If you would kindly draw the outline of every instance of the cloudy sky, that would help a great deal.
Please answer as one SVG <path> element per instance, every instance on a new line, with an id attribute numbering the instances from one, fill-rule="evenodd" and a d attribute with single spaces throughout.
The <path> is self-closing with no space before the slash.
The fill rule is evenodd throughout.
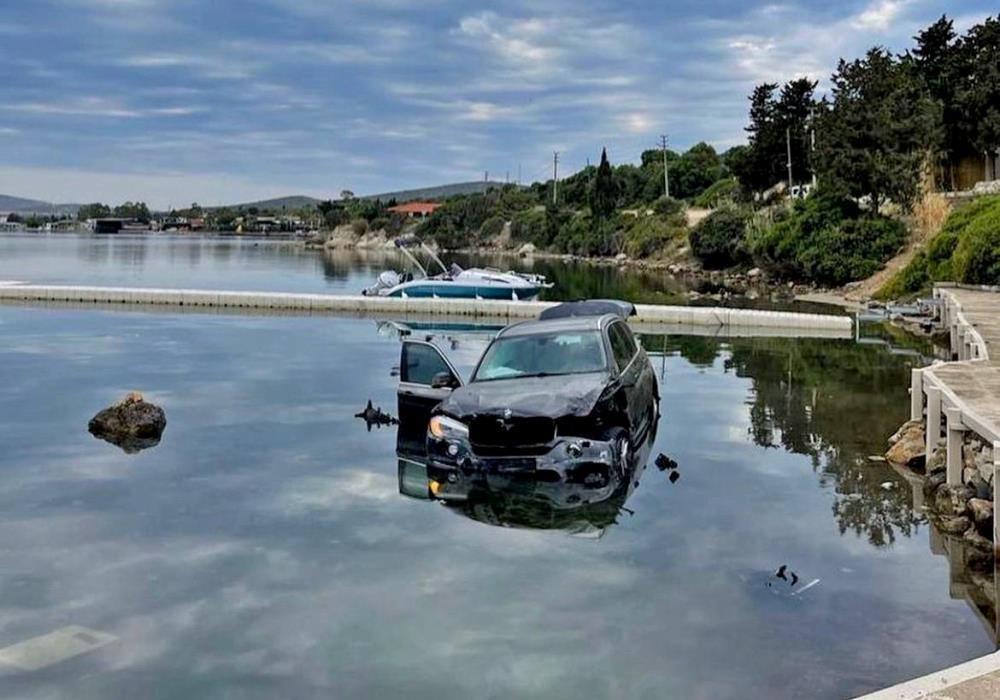
<path id="1" fill-rule="evenodd" d="M 560 150 L 564 173 L 577 169 L 607 146 L 613 161 L 633 161 L 665 131 L 678 149 L 706 139 L 721 149 L 742 141 L 748 93 L 756 82 L 783 80 L 804 74 L 826 79 L 839 56 L 854 57 L 875 43 L 904 50 L 915 32 L 946 11 L 963 28 L 996 10 L 993 0 L 722 1 L 686 0 L 657 3 L 635 0 L 482 2 L 435 0 L 6 0 L 0 19 L 0 193 L 58 201 L 142 199 L 157 207 L 221 203 L 295 193 L 329 197 L 344 188 L 364 193 L 482 178 L 541 179 L 550 174 L 552 151 Z"/>

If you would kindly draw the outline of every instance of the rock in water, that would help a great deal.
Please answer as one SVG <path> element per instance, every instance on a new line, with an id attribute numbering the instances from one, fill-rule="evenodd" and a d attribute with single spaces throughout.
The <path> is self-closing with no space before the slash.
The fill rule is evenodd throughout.
<path id="1" fill-rule="evenodd" d="M 955 535 L 962 535 L 971 528 L 972 522 L 967 516 L 942 516 L 938 522 L 938 527 L 943 533 Z"/>
<path id="2" fill-rule="evenodd" d="M 920 468 L 924 466 L 925 460 L 925 435 L 923 426 L 920 421 L 910 421 L 900 428 L 898 432 L 890 439 L 891 447 L 885 456 L 888 461 L 899 465 L 903 465 L 913 468 Z"/>
<path id="3" fill-rule="evenodd" d="M 93 435 L 119 447 L 124 451 L 131 454 L 158 444 L 166 425 L 165 413 L 160 407 L 145 401 L 141 393 L 131 392 L 119 402 L 101 411 L 89 421 L 88 430 Z"/>
<path id="4" fill-rule="evenodd" d="M 943 516 L 962 516 L 968 512 L 968 501 L 976 496 L 975 490 L 967 485 L 950 486 L 944 483 L 936 490 L 934 501 L 934 508 Z"/>

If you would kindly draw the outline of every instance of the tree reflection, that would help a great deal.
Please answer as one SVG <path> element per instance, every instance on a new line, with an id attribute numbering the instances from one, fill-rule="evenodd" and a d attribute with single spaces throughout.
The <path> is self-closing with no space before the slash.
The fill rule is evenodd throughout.
<path id="1" fill-rule="evenodd" d="M 830 340 L 744 339 L 721 340 L 680 336 L 667 338 L 643 338 L 647 349 L 665 348 L 698 366 L 710 366 L 721 357 L 723 370 L 752 381 L 748 401 L 750 424 L 748 435 L 756 445 L 808 456 L 822 486 L 833 486 L 835 497 L 832 510 L 842 535 L 850 530 L 877 547 L 891 545 L 899 535 L 910 537 L 924 517 L 911 506 L 908 487 L 902 477 L 886 466 L 869 462 L 868 455 L 884 453 L 886 440 L 908 417 L 907 387 L 914 361 L 847 341 Z"/>

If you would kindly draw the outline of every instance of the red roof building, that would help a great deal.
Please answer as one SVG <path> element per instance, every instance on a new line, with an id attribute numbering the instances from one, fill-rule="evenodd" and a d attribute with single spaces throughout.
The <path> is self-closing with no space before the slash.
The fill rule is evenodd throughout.
<path id="1" fill-rule="evenodd" d="M 404 215 L 410 218 L 417 217 L 423 218 L 431 214 L 442 205 L 440 203 L 428 202 L 410 202 L 387 208 L 387 211 Z"/>

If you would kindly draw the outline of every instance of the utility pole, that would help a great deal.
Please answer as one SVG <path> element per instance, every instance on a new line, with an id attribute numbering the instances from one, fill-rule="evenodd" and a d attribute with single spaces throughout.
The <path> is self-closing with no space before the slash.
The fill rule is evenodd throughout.
<path id="1" fill-rule="evenodd" d="M 816 136 L 814 110 L 810 108 L 810 167 L 812 174 L 811 180 L 813 190 L 815 190 L 817 184 L 815 156 Z"/>
<path id="2" fill-rule="evenodd" d="M 553 206 L 557 205 L 558 191 L 558 168 L 559 154 L 557 150 L 553 154 Z"/>
<path id="3" fill-rule="evenodd" d="M 665 195 L 668 199 L 670 197 L 669 182 L 669 169 L 667 151 L 667 147 L 668 139 L 666 134 L 660 136 L 660 144 L 663 154 L 664 177 L 665 191 Z"/>
<path id="4" fill-rule="evenodd" d="M 517 185 L 521 187 L 521 164 L 519 161 L 518 165 L 517 178 Z"/>
<path id="5" fill-rule="evenodd" d="M 510 175 L 509 170 L 505 172 L 505 185 L 509 185 L 510 177 Z"/>
<path id="6" fill-rule="evenodd" d="M 790 131 L 790 127 L 786 127 L 786 139 L 787 157 L 788 179 L 788 192 L 790 196 L 793 183 L 792 157 Z"/>

